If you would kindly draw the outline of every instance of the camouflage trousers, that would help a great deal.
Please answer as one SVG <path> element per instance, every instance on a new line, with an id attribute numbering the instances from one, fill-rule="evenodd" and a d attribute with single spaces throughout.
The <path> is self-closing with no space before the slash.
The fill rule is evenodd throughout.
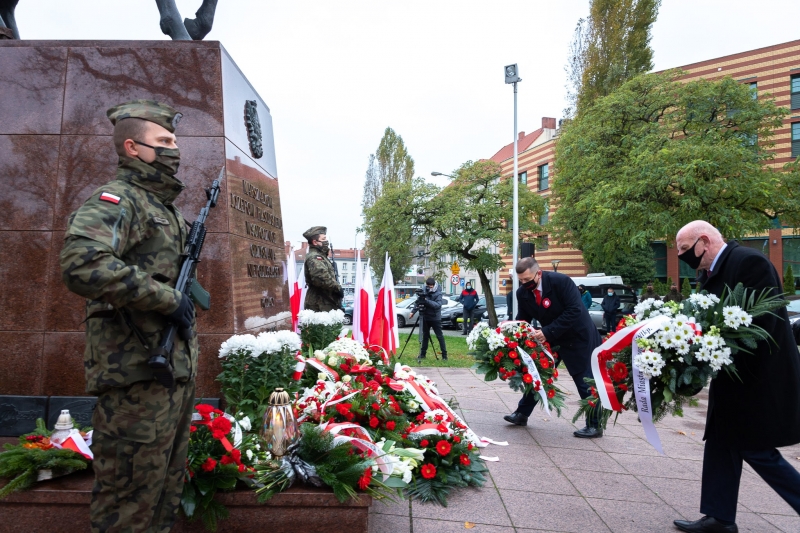
<path id="1" fill-rule="evenodd" d="M 189 433 L 194 401 L 195 381 L 179 383 L 168 389 L 154 381 L 136 383 L 124 388 L 114 388 L 100 395 L 93 417 L 93 467 L 95 475 L 90 512 L 92 533 L 168 533 L 174 523 L 178 512 L 183 485 Z"/>

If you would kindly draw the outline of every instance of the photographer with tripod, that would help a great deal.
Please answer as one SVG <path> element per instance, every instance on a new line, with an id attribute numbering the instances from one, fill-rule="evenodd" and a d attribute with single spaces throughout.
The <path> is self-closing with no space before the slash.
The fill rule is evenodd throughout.
<path id="1" fill-rule="evenodd" d="M 420 328 L 423 336 L 420 353 L 418 360 L 425 359 L 430 336 L 430 331 L 432 327 L 440 345 L 442 360 L 447 360 L 447 349 L 442 331 L 441 311 L 442 303 L 442 296 L 441 289 L 435 279 L 431 277 L 426 280 L 426 288 L 422 291 L 417 291 L 417 301 L 414 305 L 414 312 L 420 312 L 422 321 Z"/>

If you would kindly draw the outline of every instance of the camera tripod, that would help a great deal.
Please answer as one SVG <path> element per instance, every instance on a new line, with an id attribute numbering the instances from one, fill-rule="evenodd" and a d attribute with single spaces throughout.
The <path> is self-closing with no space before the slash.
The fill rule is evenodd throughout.
<path id="1" fill-rule="evenodd" d="M 405 349 L 409 342 L 418 324 L 424 319 L 420 316 L 418 320 L 414 322 L 402 349 L 398 356 L 398 360 L 401 359 Z M 433 343 L 431 340 L 430 344 L 432 350 L 434 354 L 434 358 L 438 360 L 438 353 L 435 348 Z M 414 312 L 409 316 L 409 320 L 414 316 Z M 418 362 L 420 357 L 417 357 Z"/>

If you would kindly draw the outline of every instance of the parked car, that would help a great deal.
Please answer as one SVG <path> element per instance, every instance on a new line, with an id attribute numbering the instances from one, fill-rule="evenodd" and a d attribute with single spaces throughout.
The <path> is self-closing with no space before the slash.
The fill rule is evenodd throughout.
<path id="1" fill-rule="evenodd" d="M 459 328 L 459 325 L 456 320 L 463 315 L 463 305 L 453 300 L 449 300 L 450 304 L 446 306 L 443 305 L 441 315 L 443 327 Z"/>
<path id="2" fill-rule="evenodd" d="M 494 308 L 497 316 L 498 322 L 513 320 L 513 317 L 508 317 L 508 310 L 507 305 L 504 303 Z M 488 322 L 489 317 L 487 309 L 481 316 L 481 322 Z M 534 327 L 540 327 L 540 323 L 534 319 L 531 323 Z"/>
<path id="3" fill-rule="evenodd" d="M 787 311 L 789 318 L 790 323 L 794 324 L 796 322 L 800 319 L 800 295 L 795 295 L 793 296 L 788 296 L 789 304 L 787 307 Z"/>
<path id="4" fill-rule="evenodd" d="M 397 312 L 397 323 L 400 328 L 412 325 L 418 322 L 420 313 L 416 313 L 413 318 L 410 318 L 413 303 L 416 302 L 416 297 L 405 300 L 395 305 Z M 448 325 L 455 324 L 453 314 L 460 312 L 461 304 L 449 298 L 442 297 L 442 318 L 443 326 Z"/>

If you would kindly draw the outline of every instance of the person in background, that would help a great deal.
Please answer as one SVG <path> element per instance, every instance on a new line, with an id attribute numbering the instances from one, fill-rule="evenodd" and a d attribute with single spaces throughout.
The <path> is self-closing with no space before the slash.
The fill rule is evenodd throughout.
<path id="1" fill-rule="evenodd" d="M 580 291 L 582 301 L 586 308 L 589 309 L 593 302 L 591 295 L 584 285 L 580 284 L 582 285 L 578 285 L 579 293 Z"/>
<path id="2" fill-rule="evenodd" d="M 652 283 L 648 283 L 646 287 L 646 291 L 645 291 L 640 295 L 639 302 L 642 302 L 646 300 L 651 298 L 657 300 L 661 297 L 654 291 L 654 287 Z"/>
<path id="3" fill-rule="evenodd" d="M 669 292 L 664 296 L 663 300 L 666 304 L 666 302 L 673 301 L 679 303 L 683 300 L 683 296 L 681 292 L 680 292 L 676 283 L 673 283 L 670 288 Z"/>
<path id="4" fill-rule="evenodd" d="M 422 323 L 420 327 L 422 332 L 422 343 L 418 360 L 425 359 L 428 345 L 430 338 L 431 327 L 440 345 L 442 360 L 448 360 L 447 348 L 442 330 L 441 308 L 442 306 L 442 293 L 439 285 L 433 277 L 429 277 L 426 281 L 426 286 L 423 293 L 424 303 L 424 307 L 421 311 Z"/>
<path id="5" fill-rule="evenodd" d="M 620 306 L 620 297 L 615 292 L 613 288 L 609 287 L 606 294 L 603 299 L 601 305 L 603 312 L 604 324 L 607 332 L 612 333 L 616 331 L 617 319 L 616 321 L 617 312 Z"/>
<path id="6" fill-rule="evenodd" d="M 461 302 L 463 306 L 463 321 L 464 319 L 463 335 L 467 335 L 473 330 L 475 317 L 472 315 L 479 299 L 477 291 L 473 289 L 471 283 L 467 282 L 461 294 Z"/>

